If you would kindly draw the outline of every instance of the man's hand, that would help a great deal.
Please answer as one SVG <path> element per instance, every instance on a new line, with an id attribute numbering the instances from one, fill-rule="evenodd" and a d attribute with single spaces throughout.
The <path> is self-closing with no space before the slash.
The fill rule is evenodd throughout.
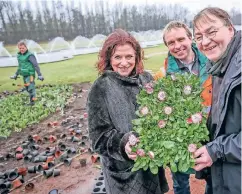
<path id="1" fill-rule="evenodd" d="M 137 158 L 137 154 L 132 152 L 132 149 L 129 142 L 127 142 L 127 144 L 125 146 L 125 151 L 129 159 L 130 158 L 131 160 L 135 160 Z"/>
<path id="2" fill-rule="evenodd" d="M 10 76 L 10 79 L 15 79 L 16 80 L 18 76 L 17 74 L 12 75 L 14 76 Z"/>
<path id="3" fill-rule="evenodd" d="M 205 146 L 202 146 L 202 147 L 195 151 L 193 154 L 195 160 L 195 164 L 196 164 L 194 168 L 194 170 L 199 171 L 207 167 L 210 167 L 213 163 L 213 162 Z"/>
<path id="4" fill-rule="evenodd" d="M 42 81 L 44 80 L 44 77 L 42 76 L 38 76 L 38 79 Z"/>

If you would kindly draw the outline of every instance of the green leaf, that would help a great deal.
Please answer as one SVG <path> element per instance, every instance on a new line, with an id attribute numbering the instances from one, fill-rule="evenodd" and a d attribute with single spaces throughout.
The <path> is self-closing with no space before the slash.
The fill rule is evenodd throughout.
<path id="1" fill-rule="evenodd" d="M 177 172 L 177 164 L 173 163 L 169 164 L 172 165 L 170 167 L 172 172 Z"/>
<path id="2" fill-rule="evenodd" d="M 135 125 L 140 125 L 141 123 L 141 119 L 136 119 L 131 122 Z"/>
<path id="3" fill-rule="evenodd" d="M 176 138 L 178 142 L 184 142 L 182 141 L 184 140 L 179 137 Z"/>
<path id="4" fill-rule="evenodd" d="M 165 148 L 170 149 L 174 147 L 175 145 L 176 144 L 172 141 L 164 141 L 163 144 Z"/>
<path id="5" fill-rule="evenodd" d="M 175 121 L 174 117 L 172 116 L 170 116 L 169 119 L 171 121 Z"/>
<path id="6" fill-rule="evenodd" d="M 154 166 L 151 168 L 150 169 L 153 174 L 157 174 L 158 172 L 158 167 L 156 166 Z"/>

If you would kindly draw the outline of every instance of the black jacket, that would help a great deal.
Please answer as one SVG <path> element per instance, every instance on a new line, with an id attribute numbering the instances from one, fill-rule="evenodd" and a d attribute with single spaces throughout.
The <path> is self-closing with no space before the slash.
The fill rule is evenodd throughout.
<path id="1" fill-rule="evenodd" d="M 210 131 L 211 137 L 211 141 L 206 145 L 208 152 L 211 157 L 213 161 L 213 165 L 211 167 L 211 174 L 213 186 L 213 194 L 241 194 L 241 48 L 239 48 L 230 60 L 229 65 L 224 76 L 222 78 L 213 76 L 213 90 L 216 94 L 216 101 L 213 99 L 212 111 L 216 113 L 217 117 L 216 122 L 212 115 L 208 118 L 208 127 Z M 221 89 L 215 91 L 218 87 Z M 216 106 L 214 105 L 215 101 L 217 102 Z M 213 109 L 216 107 L 216 110 Z"/>
<path id="2" fill-rule="evenodd" d="M 138 108 L 136 101 L 136 97 L 143 85 L 151 81 L 152 77 L 148 72 L 135 77 L 123 77 L 112 71 L 108 71 L 96 80 L 91 89 L 88 97 L 89 133 L 92 144 L 94 150 L 101 155 L 102 166 L 105 179 L 105 183 L 107 194 L 161 194 L 167 191 L 168 187 L 165 177 L 164 170 L 161 168 L 159 175 L 153 175 L 149 170 L 145 171 L 140 170 L 136 172 L 131 172 L 134 162 L 128 158 L 124 151 L 124 147 L 128 140 L 129 135 L 132 133 L 132 120 L 136 118 L 135 112 Z"/>

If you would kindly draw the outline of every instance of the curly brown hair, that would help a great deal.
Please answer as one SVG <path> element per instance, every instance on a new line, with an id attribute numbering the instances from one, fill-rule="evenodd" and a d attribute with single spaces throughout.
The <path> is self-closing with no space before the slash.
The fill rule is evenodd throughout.
<path id="1" fill-rule="evenodd" d="M 111 64 L 110 65 L 111 58 L 117 46 L 121 45 L 130 44 L 133 48 L 135 51 L 135 73 L 138 74 L 143 73 L 144 69 L 143 65 L 144 53 L 138 41 L 129 33 L 124 30 L 120 29 L 117 29 L 109 35 L 106 39 L 101 50 L 100 50 L 97 64 L 96 64 L 99 74 L 104 74 L 102 73 L 106 70 L 113 70 Z"/>

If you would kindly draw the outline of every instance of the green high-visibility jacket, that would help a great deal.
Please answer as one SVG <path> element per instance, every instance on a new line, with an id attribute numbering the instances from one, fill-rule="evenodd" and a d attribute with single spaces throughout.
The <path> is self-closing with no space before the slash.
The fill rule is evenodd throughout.
<path id="1" fill-rule="evenodd" d="M 17 73 L 23 76 L 29 76 L 31 75 L 35 77 L 35 69 L 31 62 L 29 61 L 29 57 L 34 54 L 30 53 L 32 52 L 26 51 L 24 54 L 18 53 L 17 57 L 18 63 L 18 69 Z"/>

